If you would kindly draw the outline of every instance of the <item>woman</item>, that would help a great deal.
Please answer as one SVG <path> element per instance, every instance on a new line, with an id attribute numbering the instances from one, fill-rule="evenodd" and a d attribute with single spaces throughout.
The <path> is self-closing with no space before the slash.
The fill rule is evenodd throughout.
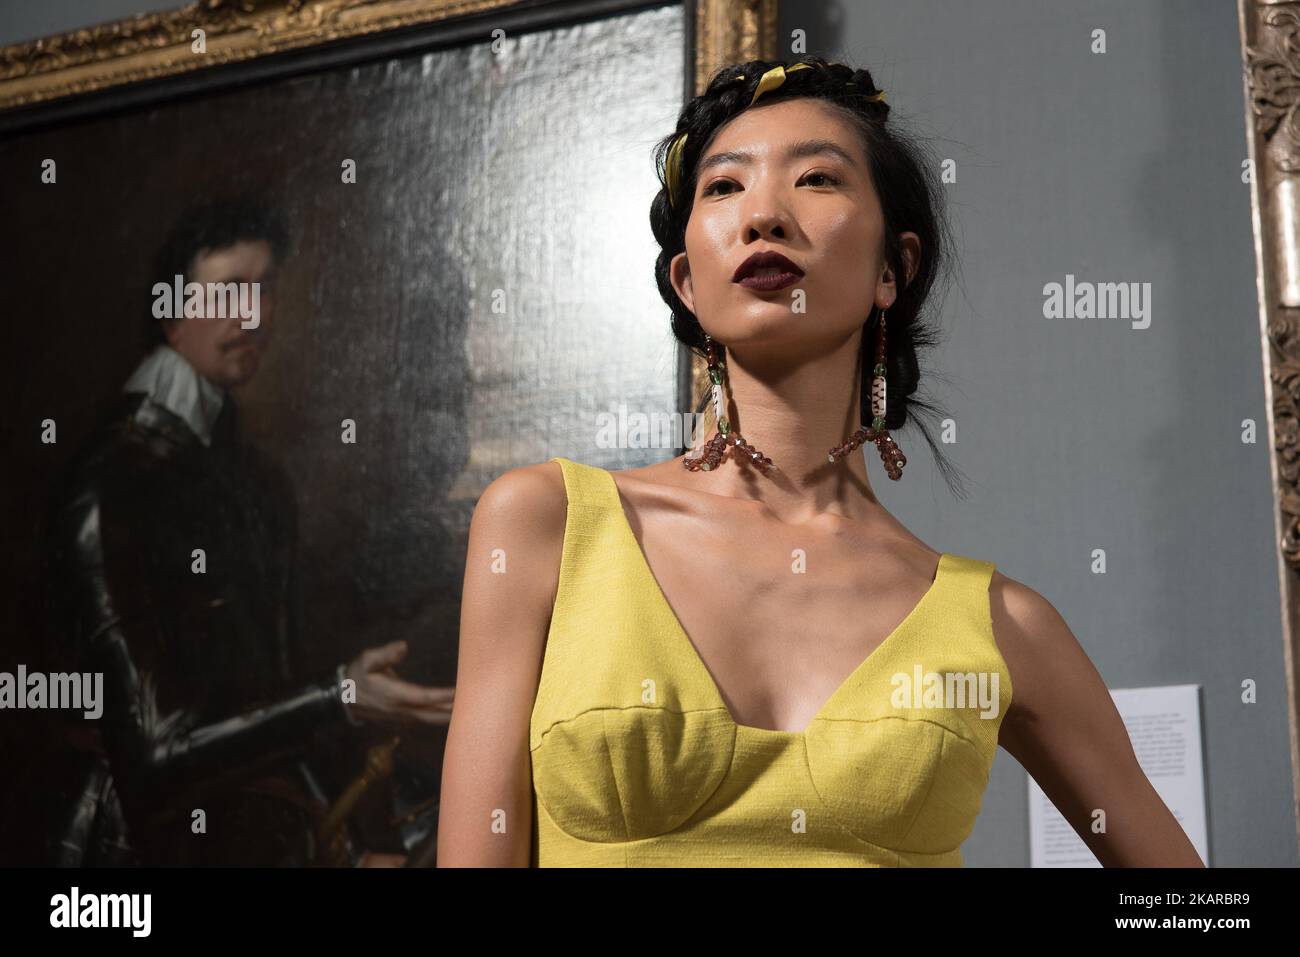
<path id="1" fill-rule="evenodd" d="M 1023 763 L 1105 866 L 1201 865 L 1192 845 L 1144 776 L 1106 687 L 1060 616 L 1044 598 L 975 558 L 935 552 L 886 511 L 872 492 L 866 457 L 851 450 L 871 441 L 892 480 L 907 462 L 890 435 L 918 406 L 916 349 L 932 341 L 919 319 L 947 246 L 934 183 L 916 149 L 887 125 L 888 107 L 868 72 L 810 57 L 791 65 L 758 61 L 721 70 L 658 147 L 664 182 L 650 217 L 662 251 L 656 272 L 678 338 L 711 361 L 714 436 L 683 457 L 616 474 L 561 458 L 508 472 L 485 489 L 472 521 L 463 602 L 458 686 L 444 769 L 439 837 L 439 865 L 959 865 L 998 744 Z"/>

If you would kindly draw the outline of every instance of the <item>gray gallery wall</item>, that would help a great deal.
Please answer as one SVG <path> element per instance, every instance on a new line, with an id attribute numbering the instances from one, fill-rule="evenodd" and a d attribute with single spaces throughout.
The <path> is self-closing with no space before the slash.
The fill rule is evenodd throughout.
<path id="1" fill-rule="evenodd" d="M 104 23 L 142 13 L 176 9 L 185 5 L 183 0 L 88 0 L 0 0 L 0 45 L 21 42 L 88 26 Z"/>
<path id="2" fill-rule="evenodd" d="M 931 388 L 956 423 L 957 442 L 945 448 L 969 479 L 969 498 L 952 499 L 918 436 L 909 429 L 898 436 L 912 463 L 902 483 L 875 482 L 886 506 L 933 547 L 984 558 L 1046 596 L 1061 612 L 1111 688 L 1190 684 L 1201 685 L 1211 864 L 1296 866 L 1273 524 L 1248 191 L 1240 172 L 1246 149 L 1235 3 L 1224 0 L 1095 0 L 1086 6 L 1041 0 L 785 2 L 779 19 L 784 43 L 803 30 L 809 51 L 868 67 L 889 96 L 895 120 L 908 123 L 957 169 L 947 194 L 959 245 L 960 271 L 941 312 L 948 339 L 931 357 Z M 1024 771 L 1000 752 L 979 823 L 963 851 L 969 866 L 1020 866 L 1028 863 L 1028 800 Z M 1151 283 L 1150 326 L 1140 330 L 1123 320 L 1043 318 L 1043 287 L 1069 274 L 1081 281 Z M 8 2 L 0 4 L 0 44 L 176 4 L 138 0 Z M 1241 684 L 1249 678 L 1258 684 L 1258 704 L 1241 703 Z M 1257 422 L 1259 442 L 1241 442 L 1245 419 Z M 1105 549 L 1107 573 L 1091 572 L 1093 550 Z M 1091 52 L 1097 29 L 1105 30 L 1106 53 Z"/>
<path id="3" fill-rule="evenodd" d="M 1248 187 L 1241 179 L 1247 151 L 1236 4 L 1225 0 L 1099 0 L 1082 5 L 1037 0 L 786 2 L 779 19 L 784 47 L 802 29 L 809 51 L 870 69 L 900 118 L 956 164 L 956 182 L 947 187 L 962 269 L 940 319 L 949 339 L 932 356 L 932 387 L 956 423 L 957 443 L 944 448 L 970 478 L 970 498 L 957 502 L 943 485 L 919 436 L 898 438 L 912 461 L 901 483 L 874 482 L 888 508 L 931 546 L 984 558 L 1047 597 L 1063 615 L 1111 689 L 1196 683 L 1201 686 L 1210 855 L 1213 866 L 1297 865 L 1266 421 Z M 1000 751 L 980 819 L 964 850 L 967 865 L 1023 865 L 1029 862 L 1027 777 L 1014 759 Z M 1081 281 L 1151 283 L 1150 326 L 1142 330 L 1121 319 L 1044 319 L 1042 287 L 1069 274 Z M 1241 703 L 1244 680 L 1258 682 L 1258 704 Z M 1259 442 L 1242 443 L 1244 419 L 1257 422 Z M 1093 549 L 1105 549 L 1107 573 L 1091 572 Z M 1105 30 L 1106 53 L 1090 52 L 1096 29 Z"/>

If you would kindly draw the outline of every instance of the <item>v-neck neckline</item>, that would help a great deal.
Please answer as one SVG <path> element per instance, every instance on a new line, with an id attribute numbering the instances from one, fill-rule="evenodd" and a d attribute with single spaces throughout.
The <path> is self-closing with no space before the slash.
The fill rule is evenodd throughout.
<path id="1" fill-rule="evenodd" d="M 943 582 L 950 554 L 941 551 L 933 580 L 921 598 L 894 628 L 848 675 L 836 688 L 801 730 L 770 729 L 741 724 L 735 718 L 712 674 L 703 660 L 695 643 L 689 636 L 656 578 L 624 508 L 617 483 L 609 470 L 597 467 L 605 476 L 610 486 L 613 507 L 617 509 L 621 533 L 626 535 L 637 560 L 638 568 L 651 585 L 654 598 L 672 623 L 675 642 L 682 647 L 682 655 L 700 675 L 728 722 L 737 732 L 793 740 L 803 740 L 816 723 L 823 718 L 839 699 L 878 658 L 880 653 L 887 645 L 896 644 L 901 634 L 907 631 L 924 606 L 928 604 Z"/>

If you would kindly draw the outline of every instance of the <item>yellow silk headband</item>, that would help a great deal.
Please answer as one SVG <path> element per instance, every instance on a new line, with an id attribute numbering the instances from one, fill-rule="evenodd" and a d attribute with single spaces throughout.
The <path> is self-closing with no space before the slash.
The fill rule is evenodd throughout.
<path id="1" fill-rule="evenodd" d="M 684 134 L 673 143 L 668 152 L 666 160 L 666 174 L 665 178 L 670 206 L 676 206 L 676 196 L 680 174 L 682 152 L 688 135 Z M 780 64 L 765 72 L 760 79 L 749 105 L 752 106 L 762 94 L 780 87 L 785 81 L 787 74 L 802 69 L 810 68 L 812 64 L 800 63 L 787 68 Z M 860 94 L 872 101 L 884 101 L 886 93 L 882 90 L 874 94 Z M 733 81 L 743 81 L 746 76 L 742 73 L 732 77 Z"/>

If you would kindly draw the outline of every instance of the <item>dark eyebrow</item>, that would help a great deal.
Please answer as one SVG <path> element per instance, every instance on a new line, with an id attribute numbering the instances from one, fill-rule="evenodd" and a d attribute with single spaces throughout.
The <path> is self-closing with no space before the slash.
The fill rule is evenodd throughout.
<path id="1" fill-rule="evenodd" d="M 851 167 L 858 165 L 849 153 L 833 141 L 822 139 L 806 139 L 795 143 L 786 149 L 783 158 L 787 161 L 819 155 L 830 155 L 840 159 Z M 732 150 L 712 154 L 701 161 L 697 166 L 696 175 L 699 176 L 712 167 L 728 163 L 748 165 L 752 162 L 753 153 L 746 150 Z"/>

